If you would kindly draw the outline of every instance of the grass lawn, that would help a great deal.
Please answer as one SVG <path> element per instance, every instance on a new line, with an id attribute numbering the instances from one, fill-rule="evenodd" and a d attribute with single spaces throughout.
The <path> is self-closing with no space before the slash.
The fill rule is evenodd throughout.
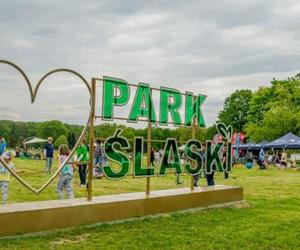
<path id="1" fill-rule="evenodd" d="M 224 180 L 222 174 L 218 174 L 216 180 L 217 184 L 225 184 L 243 186 L 248 205 L 241 208 L 236 207 L 213 209 L 202 211 L 179 213 L 157 217 L 151 217 L 113 224 L 102 224 L 48 232 L 30 235 L 2 238 L 0 240 L 0 249 L 208 249 L 300 249 L 300 172 L 293 170 L 281 170 L 275 169 L 261 170 L 255 169 L 247 170 L 242 167 L 235 167 L 232 172 L 229 180 Z M 145 179 L 137 179 L 127 178 L 120 181 L 94 180 L 94 195 L 141 191 L 145 190 Z M 56 198 L 55 183 L 44 193 L 39 196 L 34 195 L 23 189 L 17 182 L 11 179 L 9 202 L 19 202 L 29 200 L 43 200 Z M 165 177 L 155 177 L 150 180 L 152 189 L 176 188 L 174 175 L 169 175 Z M 36 170 L 32 162 L 32 174 L 27 171 L 21 175 L 38 186 L 48 176 L 39 170 L 40 180 L 33 180 Z M 85 191 L 75 184 L 75 197 L 85 196 Z M 184 177 L 185 185 L 189 187 L 189 177 Z M 204 179 L 200 179 L 200 184 L 205 185 Z"/>

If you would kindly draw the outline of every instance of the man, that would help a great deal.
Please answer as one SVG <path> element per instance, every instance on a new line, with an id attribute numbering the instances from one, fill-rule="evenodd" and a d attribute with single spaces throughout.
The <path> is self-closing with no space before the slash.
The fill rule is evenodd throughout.
<path id="1" fill-rule="evenodd" d="M 5 140 L 6 139 L 0 136 L 0 155 L 1 155 L 5 152 L 7 144 Z"/>
<path id="2" fill-rule="evenodd" d="M 51 173 L 51 169 L 53 161 L 54 151 L 53 139 L 52 137 L 48 137 L 48 141 L 44 148 L 45 150 L 46 165 L 45 166 L 45 172 L 50 173 Z"/>

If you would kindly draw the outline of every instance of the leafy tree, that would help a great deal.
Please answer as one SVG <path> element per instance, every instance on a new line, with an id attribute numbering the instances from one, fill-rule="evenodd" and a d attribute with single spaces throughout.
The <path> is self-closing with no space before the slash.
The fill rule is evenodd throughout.
<path id="1" fill-rule="evenodd" d="M 65 126 L 61 121 L 54 120 L 52 121 L 48 121 L 41 124 L 38 128 L 38 135 L 43 138 L 46 138 L 50 136 L 54 138 L 55 141 L 60 135 L 67 135 L 67 130 Z"/>
<path id="2" fill-rule="evenodd" d="M 70 132 L 69 134 L 68 132 L 68 139 L 69 145 L 72 149 L 75 145 L 77 140 L 76 139 L 75 133 L 74 132 Z"/>
<path id="3" fill-rule="evenodd" d="M 249 103 L 251 99 L 253 93 L 249 90 L 245 90 L 241 89 L 243 90 L 237 90 L 228 97 L 225 100 L 224 106 L 223 110 L 219 112 L 218 117 L 219 121 L 220 121 L 228 125 L 232 125 L 234 130 L 241 131 L 243 130 L 247 122 L 247 117 L 249 109 Z"/>
<path id="4" fill-rule="evenodd" d="M 69 143 L 65 135 L 61 135 L 56 139 L 54 144 L 55 148 L 58 148 L 61 144 L 65 144 L 68 145 Z"/>

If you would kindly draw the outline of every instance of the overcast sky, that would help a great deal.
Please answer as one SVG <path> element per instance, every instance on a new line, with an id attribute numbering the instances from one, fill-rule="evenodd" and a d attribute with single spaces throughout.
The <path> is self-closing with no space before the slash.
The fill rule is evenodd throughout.
<path id="1" fill-rule="evenodd" d="M 33 81 L 37 81 L 45 72 L 55 68 L 64 67 L 76 70 L 88 79 L 108 75 L 124 79 L 131 83 L 146 82 L 156 87 L 163 86 L 176 88 L 184 92 L 188 90 L 196 94 L 201 93 L 208 95 L 203 110 L 207 125 L 211 125 L 215 120 L 226 96 L 235 90 L 241 88 L 257 89 L 259 86 L 268 85 L 273 77 L 281 79 L 294 75 L 300 71 L 300 48 L 299 44 L 300 30 L 300 2 L 287 0 L 223 1 L 202 0 L 194 1 L 133 1 L 74 1 L 45 1 L 18 1 L 0 1 L 0 58 L 13 61 L 24 69 Z M 29 96 L 26 92 L 26 87 L 8 66 L 0 66 L 0 119 L 35 120 L 61 119 L 73 123 L 84 123 L 88 109 L 88 94 L 75 78 L 61 74 L 50 79 L 38 95 L 37 105 L 29 105 Z M 99 93 L 96 101 L 101 102 Z"/>

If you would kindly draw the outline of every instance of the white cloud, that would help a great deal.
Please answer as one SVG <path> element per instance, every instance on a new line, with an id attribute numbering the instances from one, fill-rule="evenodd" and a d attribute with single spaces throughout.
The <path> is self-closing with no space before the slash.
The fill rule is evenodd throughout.
<path id="1" fill-rule="evenodd" d="M 204 113 L 208 125 L 214 121 L 226 96 L 238 88 L 255 89 L 259 86 L 269 84 L 272 78 L 285 78 L 298 72 L 300 67 L 298 41 L 300 36 L 298 15 L 300 10 L 298 1 L 261 0 L 247 1 L 230 0 L 226 1 L 145 1 L 36 1 L 12 1 L 0 1 L 0 58 L 11 60 L 24 68 L 35 82 L 46 72 L 51 69 L 61 67 L 71 68 L 78 71 L 88 78 L 109 75 L 125 79 L 130 82 L 147 82 L 155 86 L 167 86 L 177 88 L 183 91 L 189 90 L 208 95 L 204 108 Z M 10 117 L 3 109 L 11 109 L 10 114 L 23 114 L 12 116 L 16 119 L 36 119 L 61 118 L 71 122 L 82 122 L 82 117 L 88 109 L 87 102 L 87 93 L 76 89 L 81 85 L 71 84 L 73 80 L 66 76 L 54 77 L 51 81 L 56 83 L 55 89 L 42 91 L 38 99 L 45 100 L 43 112 L 39 112 L 39 116 L 30 116 L 24 104 L 28 102 L 28 95 L 22 90 L 24 86 L 19 83 L 19 77 L 12 77 L 13 71 L 0 66 L 0 96 L 2 100 L 13 93 L 16 105 L 5 101 L 0 101 L 0 115 L 3 119 Z M 43 93 L 57 93 L 48 98 L 43 98 Z M 57 115 L 54 111 L 58 109 L 64 111 Z M 56 105 L 46 105 L 46 100 Z"/>

